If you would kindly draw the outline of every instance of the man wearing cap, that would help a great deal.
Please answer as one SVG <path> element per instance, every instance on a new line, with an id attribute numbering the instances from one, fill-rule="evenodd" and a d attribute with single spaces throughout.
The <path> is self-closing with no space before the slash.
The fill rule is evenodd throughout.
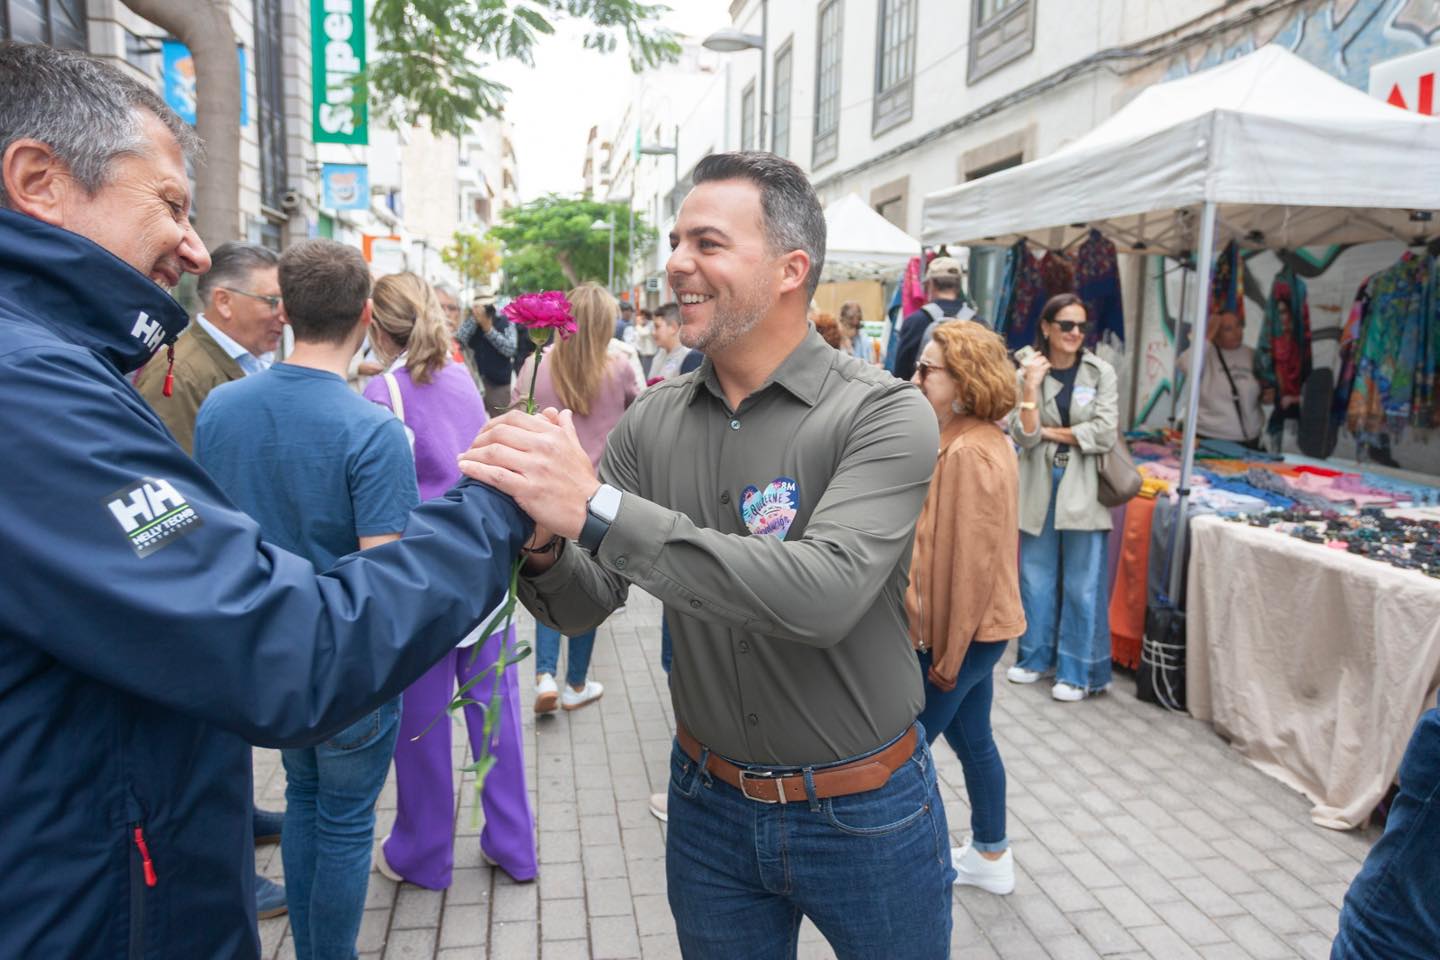
<path id="1" fill-rule="evenodd" d="M 463 346 L 471 352 L 481 383 L 487 415 L 495 418 L 510 407 L 513 377 L 512 362 L 517 350 L 516 330 L 510 322 L 495 310 L 495 298 L 489 287 L 481 286 L 475 296 L 470 314 L 460 328 L 457 337 Z"/>
<path id="2" fill-rule="evenodd" d="M 907 381 L 911 378 L 928 329 L 934 324 L 947 319 L 965 319 L 973 313 L 961 295 L 962 268 L 957 260 L 946 256 L 939 256 L 931 260 L 926 270 L 924 279 L 925 293 L 930 302 L 903 320 L 898 340 L 894 375 L 899 379 Z"/>

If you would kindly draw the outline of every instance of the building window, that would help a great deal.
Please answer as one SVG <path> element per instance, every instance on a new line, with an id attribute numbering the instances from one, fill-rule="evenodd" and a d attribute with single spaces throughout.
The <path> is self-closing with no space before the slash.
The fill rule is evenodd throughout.
<path id="1" fill-rule="evenodd" d="M 967 82 L 972 84 L 1032 51 L 1034 44 L 1034 20 L 1035 0 L 972 0 L 972 7 Z"/>
<path id="2" fill-rule="evenodd" d="M 912 101 L 916 20 L 916 0 L 880 0 L 877 34 L 876 81 L 872 134 L 876 136 L 910 119 L 912 114 Z M 1001 0 L 986 0 L 993 3 Z"/>
<path id="3" fill-rule="evenodd" d="M 264 205 L 276 210 L 282 210 L 282 200 L 288 189 L 283 79 L 281 0 L 254 0 L 255 47 L 255 66 L 257 93 L 257 118 L 260 158 L 261 200 Z"/>
<path id="4" fill-rule="evenodd" d="M 793 58 L 793 49 L 792 42 L 788 41 L 775 56 L 773 73 L 775 79 L 772 122 L 771 151 L 780 156 L 788 158 L 790 146 L 790 124 Z"/>
<path id="5" fill-rule="evenodd" d="M 812 168 L 818 168 L 834 160 L 838 153 L 838 132 L 840 108 L 842 24 L 842 0 L 829 0 L 821 5 L 818 15 L 815 112 Z"/>
<path id="6" fill-rule="evenodd" d="M 0 39 L 47 44 L 59 48 L 84 51 L 87 47 L 85 9 L 85 0 L 0 0 Z"/>
<path id="7" fill-rule="evenodd" d="M 740 141 L 741 149 L 745 151 L 754 150 L 756 145 L 756 92 L 754 80 L 742 91 L 740 118 L 741 127 L 740 134 Z"/>
<path id="8" fill-rule="evenodd" d="M 870 206 L 883 217 L 902 230 L 907 230 L 907 213 L 909 190 L 909 175 L 871 189 Z"/>

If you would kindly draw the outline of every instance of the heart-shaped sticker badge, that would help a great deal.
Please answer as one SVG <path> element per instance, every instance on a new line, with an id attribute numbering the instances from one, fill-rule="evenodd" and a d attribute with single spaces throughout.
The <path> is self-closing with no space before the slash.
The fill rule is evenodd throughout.
<path id="1" fill-rule="evenodd" d="M 752 534 L 774 536 L 783 539 L 797 516 L 800 504 L 798 484 L 793 478 L 779 477 L 769 482 L 762 490 L 754 485 L 747 486 L 741 494 L 741 512 L 743 521 Z"/>

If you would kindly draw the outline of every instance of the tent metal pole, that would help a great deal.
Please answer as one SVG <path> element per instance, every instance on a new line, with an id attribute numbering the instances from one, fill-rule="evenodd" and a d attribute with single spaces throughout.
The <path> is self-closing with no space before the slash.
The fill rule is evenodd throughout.
<path id="1" fill-rule="evenodd" d="M 1172 547 L 1169 590 L 1171 602 L 1177 602 L 1185 573 L 1183 562 L 1187 529 L 1186 521 L 1190 483 L 1193 471 L 1199 400 L 1206 352 L 1204 346 L 1208 341 L 1209 297 L 1217 215 L 1215 200 L 1206 200 L 1201 219 L 1192 328 L 1192 344 L 1200 348 L 1193 350 L 1188 379 L 1194 386 L 1189 393 L 1183 443 L 1176 518 Z"/>
<path id="2" fill-rule="evenodd" d="M 1179 402 L 1179 358 L 1182 352 L 1184 335 L 1184 316 L 1189 307 L 1188 289 L 1191 270 L 1186 265 L 1183 254 L 1176 257 L 1181 269 L 1181 291 L 1179 303 L 1179 318 L 1174 340 L 1174 360 L 1172 364 L 1170 410 L 1167 427 L 1173 429 L 1176 422 L 1176 414 Z"/>

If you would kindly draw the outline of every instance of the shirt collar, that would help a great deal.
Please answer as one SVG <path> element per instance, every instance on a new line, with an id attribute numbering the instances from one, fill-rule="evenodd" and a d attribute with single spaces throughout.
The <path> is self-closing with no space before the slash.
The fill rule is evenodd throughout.
<path id="1" fill-rule="evenodd" d="M 257 356 L 251 353 L 222 330 L 208 320 L 201 312 L 196 316 L 196 320 L 205 332 L 210 335 L 228 356 L 236 361 L 246 375 L 257 373 L 267 369 L 272 364 L 274 355 L 272 352 Z"/>
<path id="2" fill-rule="evenodd" d="M 770 376 L 751 396 L 758 396 L 774 385 L 781 387 L 808 406 L 813 406 L 819 398 L 822 386 L 834 362 L 842 354 L 827 343 L 811 323 L 807 334 Z M 691 397 L 692 403 L 703 388 L 723 400 L 724 395 L 715 373 L 712 360 L 707 355 L 696 372 Z"/>

